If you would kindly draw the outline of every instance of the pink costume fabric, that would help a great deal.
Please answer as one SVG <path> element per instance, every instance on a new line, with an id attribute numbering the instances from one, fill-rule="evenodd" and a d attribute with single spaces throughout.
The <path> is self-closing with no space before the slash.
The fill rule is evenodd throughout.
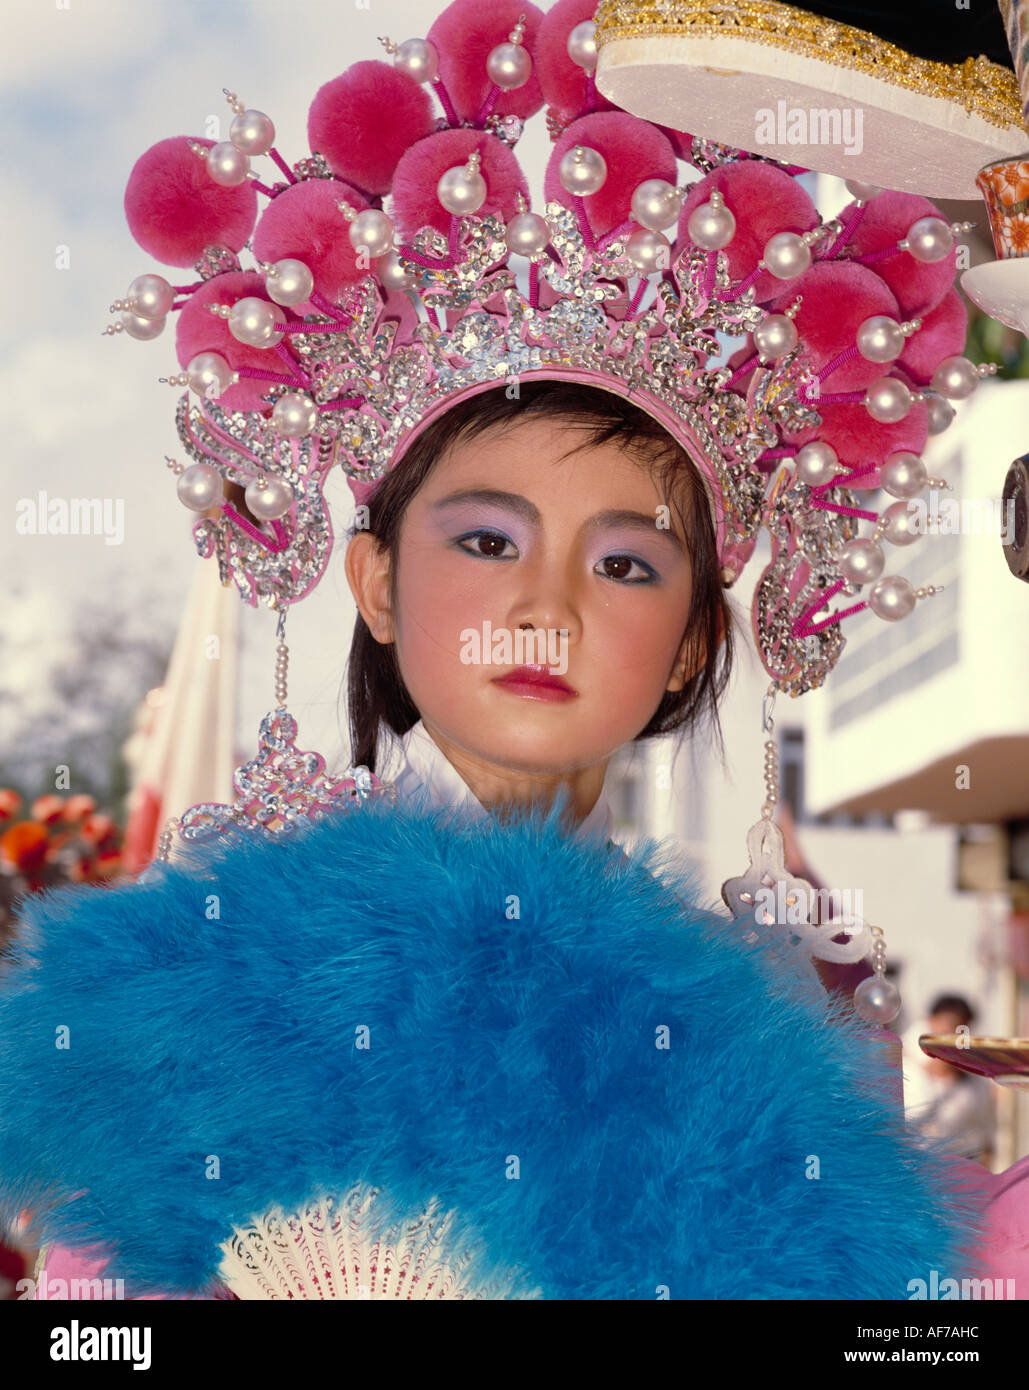
<path id="1" fill-rule="evenodd" d="M 94 1297 L 94 1286 L 83 1281 L 103 1280 L 111 1257 L 89 1258 L 58 1244 L 50 1247 L 39 1276 L 35 1292 L 35 1299 L 49 1301 L 69 1298 L 74 1287 L 76 1298 L 81 1297 L 91 1301 Z M 159 1295 L 129 1295 L 142 1301 L 181 1296 Z M 226 1292 L 224 1297 L 231 1298 L 231 1294 Z M 113 1299 L 116 1293 L 112 1290 L 110 1295 Z M 105 1289 L 101 1297 L 108 1296 Z M 78 1281 L 77 1289 L 72 1281 Z"/>

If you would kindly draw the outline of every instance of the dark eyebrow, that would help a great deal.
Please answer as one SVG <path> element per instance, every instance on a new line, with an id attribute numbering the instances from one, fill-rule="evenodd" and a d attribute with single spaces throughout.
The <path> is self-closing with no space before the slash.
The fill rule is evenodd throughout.
<path id="1" fill-rule="evenodd" d="M 453 493 L 433 504 L 433 511 L 466 502 L 473 502 L 503 506 L 514 512 L 533 525 L 538 525 L 542 515 L 529 500 L 519 495 L 495 489 L 466 489 Z M 670 529 L 657 527 L 655 517 L 644 513 L 623 509 L 612 509 L 596 514 L 585 523 L 585 530 L 594 531 L 616 526 L 620 526 L 645 532 L 670 541 L 680 552 L 687 553 L 685 543 Z"/>

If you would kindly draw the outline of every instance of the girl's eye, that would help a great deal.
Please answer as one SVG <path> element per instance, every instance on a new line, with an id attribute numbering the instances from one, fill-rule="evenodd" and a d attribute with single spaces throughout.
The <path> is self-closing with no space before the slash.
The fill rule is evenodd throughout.
<path id="1" fill-rule="evenodd" d="M 514 545 L 502 534 L 483 530 L 479 530 L 458 538 L 455 543 L 467 553 L 475 555 L 481 558 L 512 558 L 502 554 L 506 545 Z M 472 542 L 474 549 L 465 545 L 466 540 Z"/>
<path id="2" fill-rule="evenodd" d="M 455 544 L 462 550 L 479 558 L 512 559 L 517 557 L 517 547 L 504 534 L 485 530 L 477 530 L 457 538 Z M 646 563 L 628 555 L 611 555 L 604 558 L 595 568 L 602 576 L 624 584 L 635 584 L 650 583 L 657 579 L 657 573 Z M 504 553 L 507 546 L 516 551 L 514 555 Z"/>
<path id="3" fill-rule="evenodd" d="M 632 584 L 652 582 L 657 576 L 655 571 L 646 563 L 627 555 L 612 555 L 604 557 L 597 567 L 605 577 L 621 582 Z M 632 570 L 634 566 L 641 573 L 633 577 Z"/>

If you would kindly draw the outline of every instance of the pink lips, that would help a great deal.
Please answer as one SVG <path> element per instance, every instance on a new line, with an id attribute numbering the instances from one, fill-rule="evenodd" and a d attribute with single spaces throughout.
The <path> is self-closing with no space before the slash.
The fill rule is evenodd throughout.
<path id="1" fill-rule="evenodd" d="M 563 701 L 577 697 L 577 692 L 546 666 L 535 665 L 518 667 L 504 676 L 496 678 L 493 683 L 504 687 L 514 693 L 532 699 L 552 701 Z"/>

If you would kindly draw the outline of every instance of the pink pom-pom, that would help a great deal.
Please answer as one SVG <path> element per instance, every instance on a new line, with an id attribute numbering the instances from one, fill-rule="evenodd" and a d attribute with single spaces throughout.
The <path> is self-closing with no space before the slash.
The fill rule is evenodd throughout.
<path id="1" fill-rule="evenodd" d="M 405 150 L 434 129 L 432 104 L 426 89 L 407 73 L 379 60 L 356 62 L 341 75 L 322 86 L 313 99 L 308 113 L 308 138 L 311 151 L 323 154 L 334 174 L 370 197 L 388 193 L 397 164 Z"/>
<path id="2" fill-rule="evenodd" d="M 532 57 L 543 13 L 526 0 L 453 0 L 434 22 L 426 37 L 435 47 L 439 56 L 439 77 L 447 90 L 459 117 L 464 120 L 475 120 L 493 88 L 486 66 L 490 51 L 509 40 L 509 35 L 521 16 L 525 16 L 523 45 Z M 540 110 L 544 100 L 538 76 L 534 70 L 524 86 L 501 93 L 490 113 L 516 116 L 524 120 Z"/>
<path id="3" fill-rule="evenodd" d="M 855 477 L 876 470 L 876 477 L 860 483 L 861 489 L 878 487 L 877 470 L 892 453 L 904 451 L 920 454 L 928 440 L 928 413 L 924 402 L 915 399 L 906 417 L 889 425 L 874 420 L 863 403 L 846 403 L 817 406 L 823 424 L 798 431 L 783 430 L 784 441 L 800 446 L 816 439 L 829 444 Z M 846 476 L 841 474 L 837 480 L 839 486 L 849 486 Z"/>
<path id="4" fill-rule="evenodd" d="M 203 351 L 220 353 L 235 371 L 245 366 L 280 373 L 286 368 L 274 350 L 244 345 L 232 335 L 225 319 L 212 314 L 206 306 L 213 304 L 230 306 L 247 297 L 268 298 L 263 276 L 250 271 L 234 271 L 212 277 L 193 293 L 179 312 L 176 329 L 176 352 L 180 368 L 185 369 L 192 358 Z M 239 383 L 226 388 L 216 402 L 222 409 L 229 410 L 269 412 L 271 407 L 259 398 L 275 383 L 244 377 Z M 287 322 L 287 311 L 283 309 L 279 321 Z"/>
<path id="5" fill-rule="evenodd" d="M 348 224 L 336 203 L 344 200 L 359 211 L 367 207 L 366 200 L 346 183 L 332 179 L 311 179 L 301 181 L 280 192 L 265 210 L 254 233 L 252 254 L 261 262 L 272 262 L 285 258 L 295 258 L 306 264 L 314 276 L 315 289 L 332 301 L 342 288 L 364 277 L 375 263 L 360 267 L 357 254 L 350 241 Z"/>
<path id="6" fill-rule="evenodd" d="M 408 241 L 422 226 L 432 226 L 445 235 L 449 234 L 451 215 L 439 201 L 437 187 L 439 180 L 449 169 L 465 165 L 472 151 L 477 150 L 481 156 L 479 171 L 486 184 L 487 195 L 484 203 L 475 216 L 482 217 L 495 212 L 508 221 L 518 212 L 517 194 L 521 192 L 528 200 L 528 185 L 517 160 L 507 145 L 488 133 L 466 128 L 439 132 L 421 141 L 403 156 L 395 173 L 392 194 L 393 218 L 401 236 Z"/>
<path id="7" fill-rule="evenodd" d="M 679 159 L 692 164 L 693 160 L 692 147 L 694 136 L 690 133 L 664 126 L 657 126 L 669 141 Z"/>
<path id="8" fill-rule="evenodd" d="M 631 200 L 636 188 L 647 179 L 663 179 L 675 185 L 677 175 L 675 153 L 668 141 L 654 125 L 622 111 L 588 115 L 574 122 L 556 141 L 545 175 L 545 195 L 548 201 L 557 201 L 569 208 L 575 208 L 576 199 L 560 183 L 559 168 L 562 157 L 577 144 L 594 149 L 602 155 L 607 165 L 606 180 L 597 192 L 582 199 L 593 235 L 602 235 L 631 220 Z"/>
<path id="9" fill-rule="evenodd" d="M 762 258 L 767 241 L 778 232 L 787 231 L 803 234 L 818 225 L 818 213 L 811 199 L 795 178 L 779 168 L 754 160 L 744 160 L 721 166 L 690 187 L 679 221 L 677 247 L 685 249 L 693 245 L 687 230 L 690 217 L 697 207 L 708 202 L 713 191 L 720 192 L 736 223 L 734 236 L 724 249 L 731 279 L 737 281 L 749 276 Z M 761 303 L 777 299 L 783 294 L 786 286 L 793 287 L 799 278 L 786 282 L 762 271 L 752 285 L 756 301 Z"/>
<path id="10" fill-rule="evenodd" d="M 191 150 L 188 135 L 159 140 L 138 158 L 129 176 L 124 197 L 124 210 L 131 234 L 144 250 L 168 266 L 192 267 L 208 245 L 218 244 L 238 253 L 252 233 L 257 210 L 257 193 L 251 181 L 227 188 L 213 181 L 202 158 Z M 194 142 L 209 150 L 215 142 L 196 138 Z"/>
<path id="11" fill-rule="evenodd" d="M 937 306 L 923 320 L 923 327 L 908 340 L 899 362 L 916 384 L 925 385 L 930 382 L 939 364 L 945 357 L 963 354 L 967 333 L 967 313 L 964 302 L 956 289 L 951 288 Z"/>
<path id="12" fill-rule="evenodd" d="M 928 263 L 918 261 L 906 250 L 874 262 L 872 267 L 890 287 L 897 300 L 904 318 L 924 317 L 938 305 L 953 284 L 956 268 L 956 253 L 952 251 L 940 261 Z M 933 217 L 948 221 L 930 201 L 914 194 L 890 191 L 876 195 L 866 206 L 849 244 L 851 256 L 856 259 L 893 246 L 905 238 L 912 225 L 922 217 Z"/>
<path id="13" fill-rule="evenodd" d="M 799 295 L 803 302 L 794 317 L 794 323 L 816 372 L 848 349 L 855 347 L 859 327 L 867 318 L 882 315 L 901 322 L 897 301 L 882 280 L 869 269 L 841 261 L 815 263 L 804 275 L 792 282 L 789 292 L 771 306 L 774 312 L 782 313 Z M 859 389 L 882 377 L 889 369 L 888 364 L 871 362 L 858 353 L 823 377 L 823 391 L 830 393 Z"/>
<path id="14" fill-rule="evenodd" d="M 595 0 L 559 0 L 545 15 L 534 46 L 533 57 L 545 101 L 564 126 L 590 112 L 618 109 L 597 90 L 593 76 L 570 58 L 567 49 L 569 33 L 580 23 L 594 19 Z"/>

